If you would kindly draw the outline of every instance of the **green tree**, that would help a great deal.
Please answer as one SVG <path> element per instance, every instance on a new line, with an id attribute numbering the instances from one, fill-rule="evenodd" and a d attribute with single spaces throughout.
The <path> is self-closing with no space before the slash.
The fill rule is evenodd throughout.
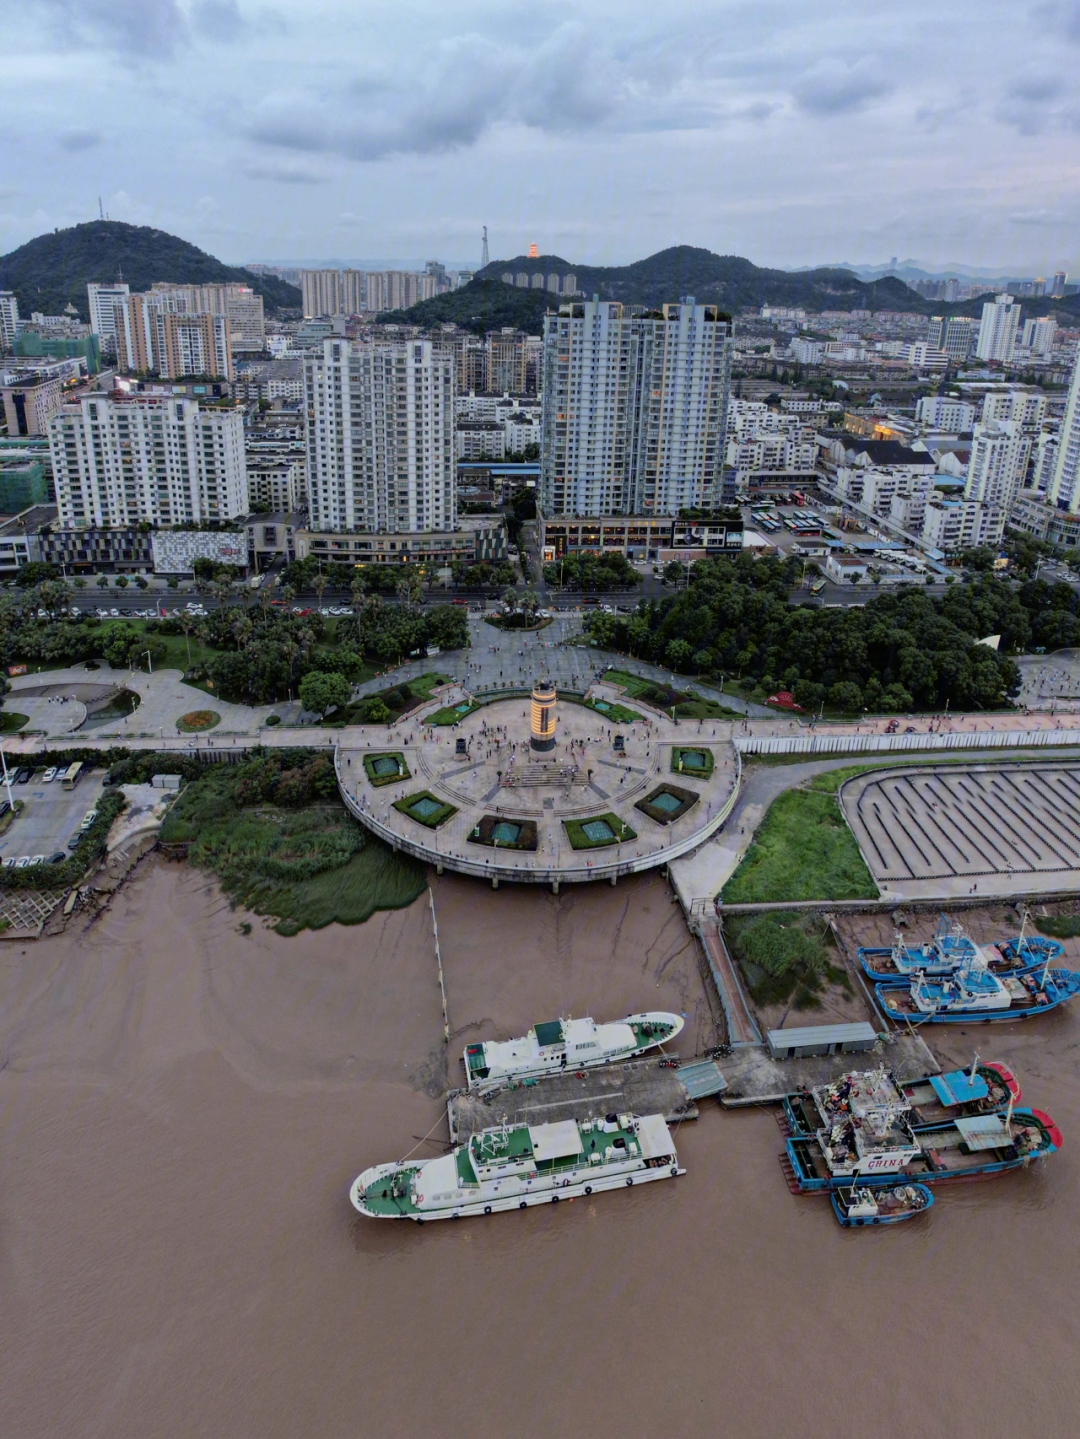
<path id="1" fill-rule="evenodd" d="M 122 574 L 116 577 L 114 582 L 116 589 L 125 590 L 129 583 L 128 578 Z"/>
<path id="2" fill-rule="evenodd" d="M 317 671 L 312 671 L 305 675 L 300 683 L 299 692 L 301 702 L 305 710 L 319 714 L 321 720 L 329 708 L 347 705 L 352 689 L 344 675 Z"/>
<path id="3" fill-rule="evenodd" d="M 372 696 L 366 702 L 363 708 L 364 722 L 369 723 L 385 723 L 391 719 L 391 712 L 382 699 L 378 696 Z"/>
<path id="4" fill-rule="evenodd" d="M 668 644 L 665 652 L 667 664 L 675 671 L 686 671 L 689 666 L 693 652 L 690 644 L 682 639 L 675 639 Z"/>

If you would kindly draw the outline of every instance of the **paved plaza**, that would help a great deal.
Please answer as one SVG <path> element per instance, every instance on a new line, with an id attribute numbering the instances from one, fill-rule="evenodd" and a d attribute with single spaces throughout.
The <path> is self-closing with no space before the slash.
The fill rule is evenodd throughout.
<path id="1" fill-rule="evenodd" d="M 911 898 L 940 893 L 942 881 L 956 880 L 953 894 L 996 893 L 1001 879 L 1016 880 L 1016 888 L 1046 892 L 1068 887 L 1080 863 L 1080 764 L 1015 763 L 1009 764 L 913 768 L 868 774 L 849 781 L 841 790 L 841 805 L 872 874 L 883 891 L 899 891 Z"/>
<path id="2" fill-rule="evenodd" d="M 642 707 L 642 718 L 631 723 L 611 724 L 601 712 L 563 699 L 558 702 L 555 749 L 539 754 L 530 747 L 530 706 L 527 697 L 493 701 L 449 726 L 424 725 L 424 717 L 450 704 L 468 708 L 468 690 L 454 685 L 393 731 L 349 730 L 336 759 L 346 799 L 360 819 L 390 842 L 437 865 L 498 878 L 544 882 L 589 880 L 650 868 L 698 843 L 720 822 L 736 786 L 737 763 L 727 723 L 675 721 Z M 422 792 L 457 811 L 434 829 L 394 804 Z M 375 784 L 364 769 L 364 756 L 402 754 L 410 777 L 390 784 Z M 587 837 L 609 839 L 595 848 L 573 848 L 566 823 L 601 827 Z M 623 695 L 612 686 L 594 685 L 589 695 L 601 705 L 619 702 Z M 691 749 L 706 776 L 679 770 L 675 753 Z M 521 828 L 534 848 L 508 848 Z M 656 795 L 648 813 L 636 807 Z"/>

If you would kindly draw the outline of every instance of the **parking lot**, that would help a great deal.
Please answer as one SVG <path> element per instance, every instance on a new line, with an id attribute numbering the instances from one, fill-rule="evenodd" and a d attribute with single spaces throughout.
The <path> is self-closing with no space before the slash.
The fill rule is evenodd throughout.
<path id="1" fill-rule="evenodd" d="M 104 770 L 95 770 L 84 774 L 74 790 L 64 790 L 59 776 L 48 785 L 42 781 L 43 770 L 38 770 L 27 784 L 12 783 L 11 790 L 13 798 L 24 802 L 24 808 L 7 831 L 0 837 L 0 861 L 44 855 L 47 860 L 57 852 L 70 853 L 69 840 L 79 829 L 85 814 L 95 806 L 103 790 Z M 7 799 L 7 789 L 0 786 L 0 799 Z"/>

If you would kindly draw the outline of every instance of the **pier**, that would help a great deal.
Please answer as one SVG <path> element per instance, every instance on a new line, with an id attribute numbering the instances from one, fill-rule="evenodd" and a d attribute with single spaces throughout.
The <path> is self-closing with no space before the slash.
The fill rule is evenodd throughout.
<path id="1" fill-rule="evenodd" d="M 682 1068 L 666 1067 L 661 1059 L 647 1058 L 580 1071 L 570 1071 L 527 1082 L 522 1079 L 489 1091 L 452 1090 L 447 1097 L 451 1144 L 463 1143 L 475 1132 L 500 1124 L 546 1123 L 560 1120 L 598 1118 L 610 1113 L 661 1114 L 670 1124 L 698 1117 L 697 1100 L 722 1091 L 726 1080 L 717 1063 L 708 1059 L 686 1063 Z"/>

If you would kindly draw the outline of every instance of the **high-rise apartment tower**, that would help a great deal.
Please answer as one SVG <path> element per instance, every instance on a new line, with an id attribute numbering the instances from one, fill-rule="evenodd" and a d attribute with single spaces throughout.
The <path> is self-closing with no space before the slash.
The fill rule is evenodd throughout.
<path id="1" fill-rule="evenodd" d="M 546 515 L 667 514 L 684 507 L 712 506 L 720 501 L 733 344 L 730 318 L 713 305 L 697 305 L 692 297 L 657 311 L 642 311 L 604 300 L 565 303 L 545 320 L 541 462 L 541 505 Z"/>
<path id="2" fill-rule="evenodd" d="M 405 533 L 454 528 L 456 521 L 454 430 L 454 356 L 424 340 L 401 343 L 353 342 L 336 338 L 325 340 L 322 352 L 305 360 L 308 461 L 309 518 L 312 530 Z"/>

